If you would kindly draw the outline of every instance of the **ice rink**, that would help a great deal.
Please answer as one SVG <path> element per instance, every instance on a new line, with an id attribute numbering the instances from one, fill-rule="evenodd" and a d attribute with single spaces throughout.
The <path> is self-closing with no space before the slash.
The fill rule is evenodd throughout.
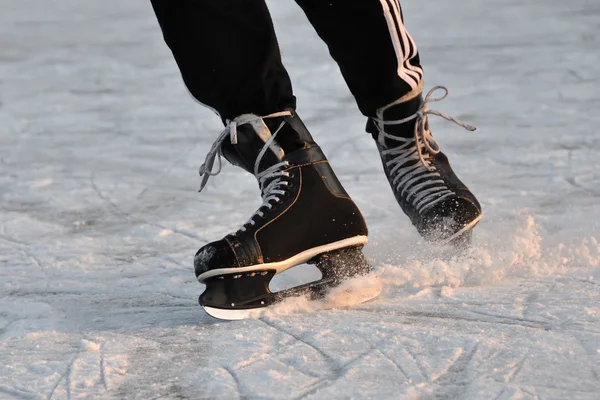
<path id="1" fill-rule="evenodd" d="M 441 83 L 450 89 L 450 97 L 434 107 L 479 128 L 473 134 L 433 116 L 432 129 L 457 173 L 481 200 L 485 215 L 474 235 L 474 246 L 468 254 L 456 259 L 422 242 L 395 202 L 383 172 L 374 142 L 364 131 L 365 121 L 326 50 L 293 0 L 268 0 L 299 103 L 299 112 L 367 219 L 372 234 L 365 252 L 376 268 L 384 290 L 378 299 L 356 307 L 320 310 L 321 305 L 298 300 L 257 319 L 229 323 L 209 318 L 196 303 L 202 288 L 193 275 L 193 255 L 200 246 L 239 228 L 261 203 L 253 177 L 229 166 L 199 195 L 197 170 L 222 127 L 216 116 L 190 99 L 162 36 L 148 0 L 0 0 L 0 399 L 600 399 L 600 2 L 596 0 L 403 0 L 406 25 L 419 46 L 428 88 Z"/>

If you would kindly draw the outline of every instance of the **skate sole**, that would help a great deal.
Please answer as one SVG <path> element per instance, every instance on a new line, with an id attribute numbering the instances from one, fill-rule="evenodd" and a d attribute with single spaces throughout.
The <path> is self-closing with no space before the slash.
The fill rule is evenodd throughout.
<path id="1" fill-rule="evenodd" d="M 362 246 L 368 243 L 368 236 L 356 236 L 350 238 L 306 250 L 288 259 L 278 262 L 260 264 L 244 267 L 224 268 L 214 269 L 203 273 L 198 276 L 198 281 L 202 283 L 211 277 L 232 274 L 240 274 L 259 271 L 272 270 L 277 274 L 297 265 L 302 264 L 321 254 L 349 247 Z"/>
<path id="2" fill-rule="evenodd" d="M 244 309 L 224 309 L 206 306 L 202 306 L 206 313 L 215 318 L 223 320 L 239 320 L 253 318 L 259 318 L 264 313 L 273 309 L 276 305 L 260 308 Z M 379 290 L 362 297 L 354 303 L 356 305 L 364 303 L 377 298 L 381 292 L 381 287 Z M 321 310 L 329 309 L 328 307 L 318 309 Z M 293 298 L 292 296 L 287 298 Z"/>

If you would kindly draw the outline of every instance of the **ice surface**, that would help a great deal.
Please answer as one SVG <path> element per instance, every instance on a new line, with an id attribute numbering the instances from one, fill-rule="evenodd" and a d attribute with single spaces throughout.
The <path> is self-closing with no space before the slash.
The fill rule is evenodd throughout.
<path id="1" fill-rule="evenodd" d="M 474 250 L 462 258 L 453 258 L 422 243 L 396 205 L 384 177 L 373 142 L 363 131 L 364 123 L 335 65 L 292 0 L 269 0 L 283 50 L 299 99 L 299 110 L 367 218 L 372 234 L 366 252 L 377 268 L 384 292 L 378 299 L 355 308 L 325 310 L 298 300 L 262 318 L 224 324 L 205 315 L 195 302 L 201 290 L 191 271 L 196 248 L 237 228 L 260 203 L 253 178 L 230 166 L 199 196 L 196 171 L 221 127 L 216 117 L 190 100 L 146 0 L 74 1 L 0 0 L 0 399 L 66 399 L 331 398 L 600 399 L 600 255 L 598 224 L 600 213 L 600 112 L 600 3 L 595 0 L 441 0 L 404 2 L 407 25 L 421 48 L 428 87 L 441 83 L 450 87 L 450 97 L 438 108 L 479 128 L 474 134 L 432 118 L 433 130 L 457 171 L 483 202 L 485 216 L 476 233 Z"/>

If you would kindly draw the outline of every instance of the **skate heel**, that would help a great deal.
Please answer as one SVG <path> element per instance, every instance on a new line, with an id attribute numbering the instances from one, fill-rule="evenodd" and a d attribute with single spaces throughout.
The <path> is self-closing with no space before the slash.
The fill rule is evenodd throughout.
<path id="1" fill-rule="evenodd" d="M 359 275 L 365 275 L 372 272 L 372 268 L 365 258 L 362 251 L 362 246 L 356 246 L 332 251 L 321 254 L 308 261 L 308 264 L 314 264 L 321 272 L 324 279 L 329 279 L 344 280 Z"/>
<path id="2" fill-rule="evenodd" d="M 379 296 L 382 290 L 381 281 L 377 276 L 366 277 L 375 271 L 365 258 L 361 246 L 357 246 L 324 253 L 312 259 L 309 263 L 313 264 L 323 273 L 318 285 L 311 286 L 311 298 L 315 300 L 325 300 L 324 308 L 344 308 L 366 302 Z M 352 278 L 365 277 L 358 279 Z"/>
<path id="3" fill-rule="evenodd" d="M 316 266 L 322 274 L 321 285 L 315 285 L 312 289 L 312 298 L 320 298 L 325 296 L 330 289 L 339 285 L 345 280 L 358 276 L 370 274 L 374 270 L 364 257 L 362 250 L 362 246 L 345 248 L 321 254 L 311 259 L 308 263 Z"/>

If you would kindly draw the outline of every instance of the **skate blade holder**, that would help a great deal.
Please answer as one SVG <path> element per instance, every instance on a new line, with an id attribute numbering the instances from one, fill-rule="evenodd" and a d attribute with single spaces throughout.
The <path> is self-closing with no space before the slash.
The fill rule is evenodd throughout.
<path id="1" fill-rule="evenodd" d="M 210 277 L 203 282 L 206 286 L 205 291 L 199 296 L 199 303 L 209 315 L 221 319 L 232 320 L 248 318 L 260 314 L 260 311 L 287 298 L 307 295 L 310 300 L 323 299 L 331 289 L 337 286 L 346 279 L 358 275 L 371 273 L 372 269 L 365 259 L 362 253 L 362 246 L 358 247 L 341 249 L 321 254 L 305 262 L 316 266 L 323 276 L 319 280 L 276 292 L 272 292 L 269 287 L 271 281 L 278 272 L 274 269 L 259 269 L 238 273 L 232 273 Z"/>

